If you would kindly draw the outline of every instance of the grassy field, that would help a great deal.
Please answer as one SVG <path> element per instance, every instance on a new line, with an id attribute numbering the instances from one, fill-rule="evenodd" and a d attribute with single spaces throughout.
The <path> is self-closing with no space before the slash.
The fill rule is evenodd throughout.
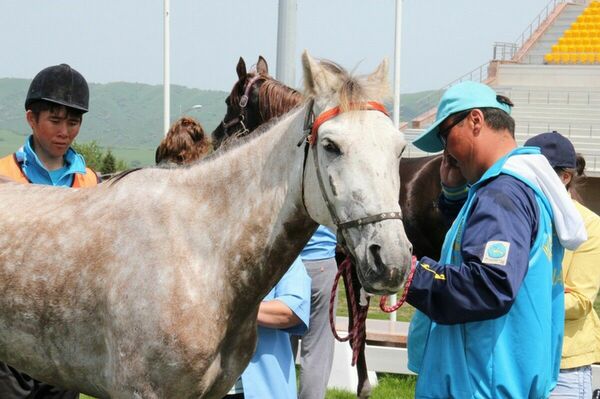
<path id="1" fill-rule="evenodd" d="M 17 149 L 23 145 L 25 140 L 25 136 L 16 134 L 12 132 L 5 130 L 0 130 L 0 157 L 7 155 L 14 152 Z"/>

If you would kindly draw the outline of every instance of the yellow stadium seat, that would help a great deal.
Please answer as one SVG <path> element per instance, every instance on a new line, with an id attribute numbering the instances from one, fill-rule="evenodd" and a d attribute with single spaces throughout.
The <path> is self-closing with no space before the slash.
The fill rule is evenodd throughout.
<path id="1" fill-rule="evenodd" d="M 585 64 L 591 63 L 589 62 L 594 60 L 590 60 L 590 54 L 586 53 L 579 53 L 581 54 L 577 54 L 578 63 Z"/>

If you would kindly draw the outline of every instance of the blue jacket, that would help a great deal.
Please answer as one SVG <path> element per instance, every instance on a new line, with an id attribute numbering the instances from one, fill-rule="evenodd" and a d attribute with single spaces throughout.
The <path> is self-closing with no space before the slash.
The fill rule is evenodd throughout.
<path id="1" fill-rule="evenodd" d="M 77 153 L 70 147 L 64 155 L 65 162 L 65 166 L 55 171 L 48 171 L 39 159 L 31 146 L 32 136 L 29 136 L 25 143 L 25 145 L 15 152 L 16 159 L 21 165 L 23 171 L 31 183 L 38 184 L 71 187 L 75 174 L 86 174 L 86 165 L 83 156 Z"/>
<path id="2" fill-rule="evenodd" d="M 469 190 L 467 199 L 445 239 L 440 263 L 426 257 L 419 262 L 407 300 L 419 310 L 411 322 L 408 339 L 409 369 L 419 374 L 415 398 L 547 398 L 556 383 L 561 350 L 564 315 L 563 304 L 564 298 L 561 271 L 563 248 L 553 228 L 553 218 L 561 218 L 556 214 L 562 210 L 572 218 L 574 209 L 568 207 L 566 192 L 549 166 L 542 165 L 551 187 L 556 184 L 558 196 L 549 200 L 546 190 L 540 187 L 540 182 L 531 180 L 535 173 L 520 174 L 514 166 L 508 168 L 507 163 L 512 156 L 511 164 L 518 164 L 526 155 L 540 153 L 530 148 L 519 148 L 497 162 Z M 578 245 L 584 237 L 573 240 Z M 526 161 L 520 168 L 527 169 Z"/>
<path id="3" fill-rule="evenodd" d="M 303 335 L 308 328 L 310 315 L 311 281 L 301 260 L 297 258 L 288 271 L 263 300 L 271 300 L 276 299 L 286 304 L 302 321 L 299 325 L 285 330 L 262 327 L 258 326 L 258 340 L 256 350 L 249 364 L 242 375 L 242 381 L 245 399 L 297 399 L 296 377 L 294 361 L 290 341 L 290 335 Z"/>

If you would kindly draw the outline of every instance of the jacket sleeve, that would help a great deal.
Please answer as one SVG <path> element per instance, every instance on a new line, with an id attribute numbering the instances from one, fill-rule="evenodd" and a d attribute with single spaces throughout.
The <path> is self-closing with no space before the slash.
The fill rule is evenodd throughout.
<path id="1" fill-rule="evenodd" d="M 589 239 L 573 252 L 565 251 L 565 257 L 563 261 L 565 291 L 565 318 L 568 320 L 581 319 L 593 309 L 593 304 L 600 288 L 600 219 L 595 214 L 583 215 Z"/>
<path id="2" fill-rule="evenodd" d="M 439 324 L 453 324 L 484 320 L 499 317 L 509 312 L 528 269 L 530 250 L 537 233 L 539 210 L 532 190 L 523 183 L 510 176 L 500 176 L 484 187 L 480 188 L 465 223 L 460 250 L 463 264 L 457 265 L 441 264 L 425 256 L 418 264 L 406 300 Z M 505 251 L 505 255 L 498 257 L 496 251 Z"/>

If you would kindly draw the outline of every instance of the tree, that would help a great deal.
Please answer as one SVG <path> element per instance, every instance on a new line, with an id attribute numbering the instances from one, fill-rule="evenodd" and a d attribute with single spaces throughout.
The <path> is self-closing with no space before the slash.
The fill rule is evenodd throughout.
<path id="1" fill-rule="evenodd" d="M 100 170 L 102 174 L 111 174 L 116 172 L 116 160 L 112 153 L 110 149 L 108 149 L 106 155 L 104 156 Z"/>
<path id="2" fill-rule="evenodd" d="M 84 157 L 87 166 L 102 174 L 107 174 L 125 170 L 129 168 L 127 164 L 124 160 L 115 158 L 110 149 L 109 148 L 105 154 L 102 148 L 98 145 L 96 141 L 92 141 L 87 143 L 73 143 L 73 148 Z"/>
<path id="3" fill-rule="evenodd" d="M 101 170 L 103 157 L 103 152 L 102 148 L 98 145 L 96 141 L 92 141 L 87 143 L 73 143 L 72 146 L 75 150 L 83 156 L 85 160 L 87 166 L 97 171 Z"/>

